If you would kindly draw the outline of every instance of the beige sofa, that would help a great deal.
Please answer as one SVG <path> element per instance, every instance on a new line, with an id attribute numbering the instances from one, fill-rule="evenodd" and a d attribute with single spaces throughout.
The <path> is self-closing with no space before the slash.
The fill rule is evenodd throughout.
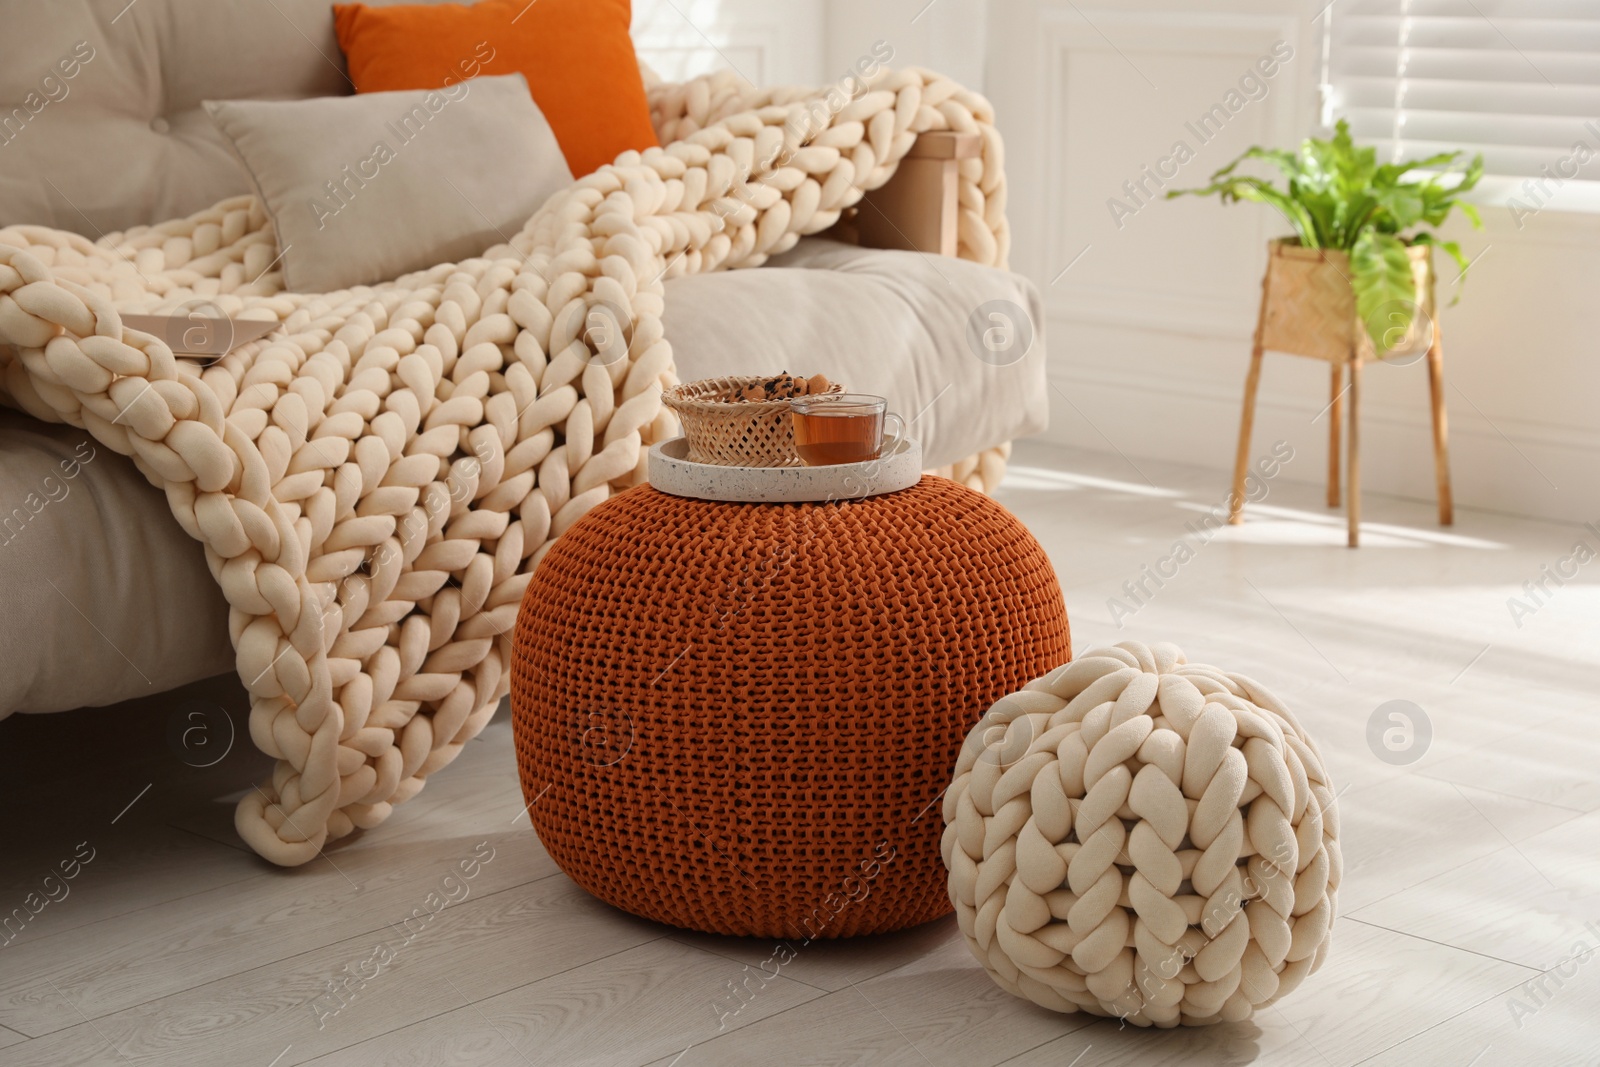
<path id="1" fill-rule="evenodd" d="M 193 212 L 250 187 L 199 104 L 212 98 L 289 98 L 347 93 L 327 0 L 138 0 L 57 0 L 48 5 L 12 5 L 0 54 L 0 225 L 44 224 L 97 237 Z M 207 572 L 200 547 L 181 531 L 162 497 L 122 458 L 74 428 L 44 425 L 18 412 L 0 411 L 0 579 L 22 611 L 0 613 L 0 714 L 106 704 L 226 671 L 233 666 L 222 593 Z M 687 277 L 668 283 L 665 322 L 683 380 L 726 373 L 817 372 L 885 396 L 914 423 L 929 463 L 978 480 L 971 457 L 1044 427 L 1043 344 L 1012 366 L 994 367 L 973 357 L 965 333 L 969 312 L 989 300 L 1011 300 L 1042 322 L 1037 294 L 1021 277 L 954 259 L 860 248 L 812 237 L 760 270 Z M 737 308 L 744 328 L 727 328 L 727 308 Z"/>

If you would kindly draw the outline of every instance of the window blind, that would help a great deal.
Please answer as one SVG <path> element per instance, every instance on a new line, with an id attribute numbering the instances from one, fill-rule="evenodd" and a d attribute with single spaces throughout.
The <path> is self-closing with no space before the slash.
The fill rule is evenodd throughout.
<path id="1" fill-rule="evenodd" d="M 1337 0 L 1323 14 L 1330 43 L 1328 73 L 1333 115 L 1347 118 L 1356 139 L 1378 146 L 1380 160 L 1387 162 L 1457 149 L 1483 153 L 1487 174 L 1507 178 L 1552 178 L 1561 183 L 1600 181 L 1600 0 Z"/>

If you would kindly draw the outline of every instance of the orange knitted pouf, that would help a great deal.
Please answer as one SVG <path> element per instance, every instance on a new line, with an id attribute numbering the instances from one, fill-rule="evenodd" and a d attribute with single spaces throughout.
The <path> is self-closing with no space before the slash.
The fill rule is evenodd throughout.
<path id="1" fill-rule="evenodd" d="M 594 896 L 639 916 L 706 932 L 807 939 L 882 932 L 928 921 L 951 912 L 940 854 L 940 799 L 966 733 L 994 701 L 1070 658 L 1070 639 L 1061 591 L 1046 553 L 1018 520 L 989 498 L 943 478 L 927 476 L 907 490 L 843 504 L 728 504 L 685 499 L 640 486 L 598 505 L 554 543 L 529 584 L 516 625 L 511 687 L 520 776 L 534 827 L 559 867 Z"/>

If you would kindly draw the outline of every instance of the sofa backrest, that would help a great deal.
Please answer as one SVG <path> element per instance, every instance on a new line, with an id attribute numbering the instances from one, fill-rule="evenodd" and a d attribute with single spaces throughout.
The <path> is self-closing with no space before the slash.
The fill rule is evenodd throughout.
<path id="1" fill-rule="evenodd" d="M 251 191 L 249 182 L 200 105 L 205 99 L 287 99 L 352 93 L 334 31 L 331 0 L 0 0 L 0 224 L 45 224 L 91 237 L 189 214 L 230 196 Z"/>

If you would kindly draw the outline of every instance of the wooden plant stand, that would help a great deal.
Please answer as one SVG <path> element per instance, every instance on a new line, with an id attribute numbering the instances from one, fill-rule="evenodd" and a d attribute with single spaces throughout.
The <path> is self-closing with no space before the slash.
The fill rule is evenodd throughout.
<path id="1" fill-rule="evenodd" d="M 1347 489 L 1348 546 L 1359 546 L 1361 467 L 1359 413 L 1363 365 L 1378 358 L 1368 332 L 1356 313 L 1348 256 L 1344 252 L 1302 248 L 1293 238 L 1271 241 L 1259 316 L 1246 383 L 1230 506 L 1230 524 L 1241 522 L 1255 408 L 1264 352 L 1271 350 L 1330 362 L 1330 415 L 1327 504 L 1332 508 L 1340 505 L 1340 435 L 1348 389 Z M 1408 335 L 1386 353 L 1384 359 L 1403 359 L 1426 351 L 1429 374 L 1436 481 L 1440 525 L 1452 525 L 1453 513 L 1449 469 L 1441 335 L 1435 312 L 1435 278 L 1427 245 L 1409 248 L 1421 300 Z"/>

